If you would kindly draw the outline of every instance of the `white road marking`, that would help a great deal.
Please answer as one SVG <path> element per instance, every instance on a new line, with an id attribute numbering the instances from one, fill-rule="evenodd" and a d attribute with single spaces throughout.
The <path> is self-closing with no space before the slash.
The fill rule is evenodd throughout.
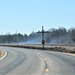
<path id="1" fill-rule="evenodd" d="M 5 52 L 5 55 L 1 58 L 0 59 L 0 60 L 4 59 L 7 55 L 7 53 L 4 49 L 3 51 Z"/>
<path id="2" fill-rule="evenodd" d="M 65 54 L 73 56 L 75 56 L 75 54 L 69 53 L 63 53 Z"/>

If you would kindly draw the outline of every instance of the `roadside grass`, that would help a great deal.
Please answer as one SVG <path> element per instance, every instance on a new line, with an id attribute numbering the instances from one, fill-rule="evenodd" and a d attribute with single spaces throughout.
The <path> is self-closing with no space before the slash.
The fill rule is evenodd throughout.
<path id="1" fill-rule="evenodd" d="M 67 53 L 71 53 L 75 54 L 75 45 L 53 45 L 45 44 L 44 49 L 44 50 L 53 51 L 63 52 Z M 24 48 L 33 49 L 43 50 L 43 48 L 42 44 L 31 44 L 19 45 L 14 45 L 10 44 L 12 45 L 8 44 L 4 44 L 0 46 L 14 47 Z"/>
<path id="2" fill-rule="evenodd" d="M 5 54 L 6 53 L 2 50 L 0 50 L 0 58 L 4 56 Z"/>

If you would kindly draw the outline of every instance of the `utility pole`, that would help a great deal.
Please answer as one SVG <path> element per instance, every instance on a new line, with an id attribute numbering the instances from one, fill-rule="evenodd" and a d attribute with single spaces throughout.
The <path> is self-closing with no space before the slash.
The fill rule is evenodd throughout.
<path id="1" fill-rule="evenodd" d="M 44 29 L 42 25 L 42 41 L 43 49 L 44 51 L 44 46 L 45 42 L 44 37 Z"/>
<path id="2" fill-rule="evenodd" d="M 45 31 L 47 32 L 44 31 L 44 27 L 42 25 L 42 32 L 36 32 L 38 33 L 42 33 L 42 39 L 43 51 L 44 49 L 45 41 L 44 37 L 44 33 L 49 33 L 49 32 Z"/>

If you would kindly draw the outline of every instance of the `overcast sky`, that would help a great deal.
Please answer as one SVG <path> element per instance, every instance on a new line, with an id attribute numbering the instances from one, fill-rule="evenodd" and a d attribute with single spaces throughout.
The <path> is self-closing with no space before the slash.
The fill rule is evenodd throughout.
<path id="1" fill-rule="evenodd" d="M 43 24 L 45 30 L 47 30 L 51 28 L 55 28 L 64 27 L 68 29 L 68 28 L 75 27 L 75 0 L 0 0 L 0 34 L 4 33 L 3 34 L 9 33 L 8 32 L 12 34 L 15 33 L 16 33 L 16 30 L 19 34 L 19 32 L 24 34 L 25 33 L 29 34 L 30 33 L 34 30 L 36 33 L 39 30 L 41 30 Z"/>

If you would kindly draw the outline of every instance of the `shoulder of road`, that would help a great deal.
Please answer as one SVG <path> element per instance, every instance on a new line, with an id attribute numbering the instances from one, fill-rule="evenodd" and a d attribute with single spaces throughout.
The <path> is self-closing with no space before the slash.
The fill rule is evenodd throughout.
<path id="1" fill-rule="evenodd" d="M 45 44 L 44 49 L 44 50 L 53 51 L 63 52 L 67 54 L 73 55 L 74 57 L 75 53 L 75 45 L 55 45 Z M 7 44 L 4 44 L 0 46 L 4 46 L 15 47 L 25 48 L 32 49 L 37 49 L 42 50 L 42 44 L 29 44 L 19 45 Z"/>
<path id="2" fill-rule="evenodd" d="M 6 57 L 7 53 L 5 50 L 0 50 L 0 60 L 4 59 Z"/>

